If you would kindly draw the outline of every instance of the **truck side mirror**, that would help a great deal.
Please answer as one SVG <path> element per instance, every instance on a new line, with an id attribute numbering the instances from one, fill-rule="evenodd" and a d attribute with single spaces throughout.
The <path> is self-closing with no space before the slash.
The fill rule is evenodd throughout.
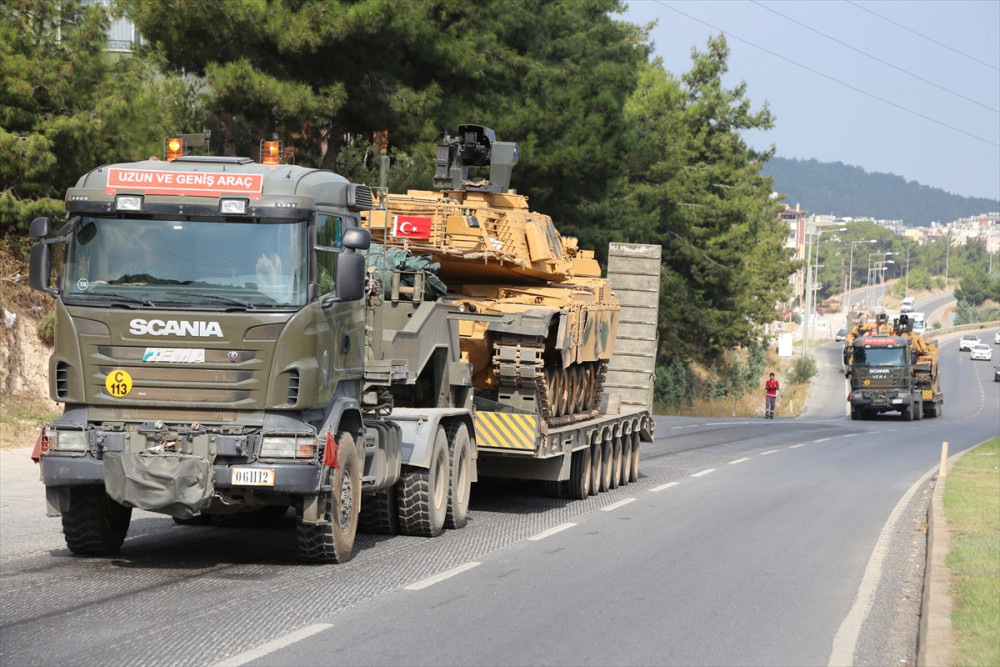
<path id="1" fill-rule="evenodd" d="M 368 250 L 371 242 L 369 230 L 358 227 L 351 227 L 344 230 L 342 241 L 342 247 L 355 250 Z"/>
<path id="2" fill-rule="evenodd" d="M 355 301 L 360 299 L 364 296 L 365 276 L 367 262 L 365 256 L 357 252 L 349 250 L 341 254 L 337 260 L 336 277 L 336 288 L 334 293 L 324 298 L 322 304 L 323 309 L 331 307 L 334 303 L 341 302 Z"/>
<path id="3" fill-rule="evenodd" d="M 51 220 L 47 217 L 37 217 L 30 223 L 29 234 L 30 238 L 35 240 L 42 239 L 49 236 L 51 233 Z"/>
<path id="4" fill-rule="evenodd" d="M 30 250 L 29 281 L 31 288 L 54 295 L 58 292 L 50 288 L 49 284 L 51 280 L 51 246 L 43 241 L 33 244 Z M 34 223 L 32 223 L 32 232 L 34 229 Z"/>

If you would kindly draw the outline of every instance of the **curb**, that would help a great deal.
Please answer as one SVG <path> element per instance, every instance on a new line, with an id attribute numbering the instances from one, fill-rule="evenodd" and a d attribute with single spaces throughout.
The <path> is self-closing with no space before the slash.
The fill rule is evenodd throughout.
<path id="1" fill-rule="evenodd" d="M 946 519 L 943 502 L 947 473 L 959 458 L 977 449 L 982 442 L 956 454 L 947 459 L 945 475 L 939 475 L 934 478 L 934 488 L 928 513 L 928 541 L 921 608 L 921 615 L 918 637 L 917 667 L 925 667 L 951 664 L 954 651 L 951 618 L 953 603 L 950 593 L 951 572 L 945 561 L 950 551 L 951 531 Z"/>

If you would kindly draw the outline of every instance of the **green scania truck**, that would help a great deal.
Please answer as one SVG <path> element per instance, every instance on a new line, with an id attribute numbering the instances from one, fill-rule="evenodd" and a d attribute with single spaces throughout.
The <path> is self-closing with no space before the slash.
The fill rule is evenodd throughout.
<path id="1" fill-rule="evenodd" d="M 426 299 L 392 290 L 368 262 L 371 242 L 360 215 L 374 206 L 373 190 L 329 171 L 229 157 L 187 156 L 98 167 L 85 175 L 66 194 L 66 219 L 59 229 L 47 217 L 32 221 L 31 285 L 55 298 L 55 345 L 49 362 L 50 396 L 66 407 L 44 430 L 37 447 L 49 516 L 61 516 L 67 546 L 78 555 L 118 552 L 126 537 L 133 508 L 171 515 L 177 523 L 204 523 L 239 513 L 249 519 L 295 511 L 298 553 L 305 562 L 343 562 L 351 557 L 357 530 L 429 536 L 466 524 L 472 485 L 485 468 L 503 476 L 547 480 L 554 492 L 577 498 L 638 478 L 639 441 L 653 439 L 649 406 L 606 401 L 597 418 L 551 430 L 536 416 L 513 410 L 477 410 L 471 366 L 459 347 L 459 322 L 482 317 L 444 299 Z M 618 245 L 623 289 L 641 295 L 644 311 L 635 315 L 640 334 L 621 336 L 628 347 L 655 336 L 659 247 Z M 642 388 L 651 386 L 652 356 L 623 355 Z M 645 275 L 637 277 L 635 268 L 645 262 Z"/>

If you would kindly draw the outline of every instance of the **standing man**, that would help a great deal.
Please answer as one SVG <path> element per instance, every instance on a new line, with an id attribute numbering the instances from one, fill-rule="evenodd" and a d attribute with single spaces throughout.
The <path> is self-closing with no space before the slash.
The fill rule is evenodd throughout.
<path id="1" fill-rule="evenodd" d="M 765 418 L 769 419 L 773 419 L 774 415 L 776 399 L 779 388 L 779 383 L 775 378 L 774 372 L 772 372 L 765 384 L 766 395 L 765 412 Z"/>

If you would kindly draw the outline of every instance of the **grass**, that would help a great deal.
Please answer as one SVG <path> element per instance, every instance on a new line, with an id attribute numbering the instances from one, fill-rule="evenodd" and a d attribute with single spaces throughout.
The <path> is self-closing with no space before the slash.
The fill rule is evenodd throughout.
<path id="1" fill-rule="evenodd" d="M 10 448 L 34 445 L 39 434 L 41 425 L 50 421 L 57 416 L 58 412 L 52 410 L 52 403 L 19 394 L 18 395 L 5 395 L 0 403 L 0 448 Z"/>
<path id="2" fill-rule="evenodd" d="M 943 501 L 947 520 L 952 532 L 951 549 L 946 562 L 952 573 L 951 594 L 953 598 L 952 629 L 955 645 L 953 665 L 1000 665 L 1000 438 L 994 438 L 958 459 L 946 477 Z"/>

